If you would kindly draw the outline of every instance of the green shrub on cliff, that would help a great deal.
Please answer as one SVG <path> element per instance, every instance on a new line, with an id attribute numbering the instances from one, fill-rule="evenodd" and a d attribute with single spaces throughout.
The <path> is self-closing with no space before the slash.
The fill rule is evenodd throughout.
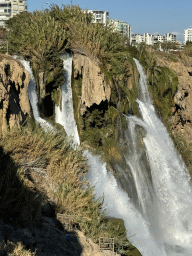
<path id="1" fill-rule="evenodd" d="M 139 57 L 140 62 L 144 69 L 148 79 L 149 89 L 150 92 L 153 99 L 154 104 L 159 112 L 160 112 L 163 119 L 166 122 L 171 115 L 171 109 L 174 104 L 174 103 L 173 99 L 177 89 L 178 85 L 178 78 L 176 74 L 169 68 L 165 66 L 162 67 L 158 65 L 156 55 L 156 53 L 152 51 L 152 52 L 147 51 L 145 45 L 141 45 L 139 49 L 137 50 L 132 50 L 133 54 L 135 57 Z"/>
<path id="2" fill-rule="evenodd" d="M 175 73 L 169 69 L 170 68 L 163 66 L 165 67 L 159 67 L 159 73 L 156 81 L 154 83 L 154 80 L 153 73 L 150 74 L 149 79 L 150 90 L 153 96 L 154 103 L 160 112 L 164 119 L 165 120 L 167 120 L 170 115 L 171 117 L 172 111 L 171 109 L 174 104 L 174 103 L 173 99 L 177 89 L 178 83 L 178 79 Z"/>
<path id="3" fill-rule="evenodd" d="M 40 11 L 36 11 L 32 13 L 23 12 L 18 15 L 7 21 L 7 27 L 8 31 L 7 33 L 9 45 L 9 54 L 21 54 L 25 58 L 29 59 L 32 64 L 37 86 L 38 91 L 40 91 L 39 85 L 39 81 L 38 72 L 44 72 L 46 77 L 48 76 L 52 79 L 49 82 L 45 81 L 47 86 L 49 87 L 53 85 L 56 89 L 62 85 L 64 81 L 63 74 L 64 72 L 62 62 L 59 57 L 59 53 L 63 48 L 67 43 L 67 32 L 62 25 L 53 18 L 46 12 Z M 50 93 L 49 89 L 46 93 Z"/>

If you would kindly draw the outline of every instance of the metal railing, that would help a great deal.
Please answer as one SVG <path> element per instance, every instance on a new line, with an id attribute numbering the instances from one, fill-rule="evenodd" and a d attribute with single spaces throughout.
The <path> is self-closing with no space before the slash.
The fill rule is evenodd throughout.
<path id="1" fill-rule="evenodd" d="M 101 251 L 105 250 L 109 250 L 113 252 L 114 252 L 114 238 L 108 238 L 100 237 L 99 240 L 99 247 Z"/>

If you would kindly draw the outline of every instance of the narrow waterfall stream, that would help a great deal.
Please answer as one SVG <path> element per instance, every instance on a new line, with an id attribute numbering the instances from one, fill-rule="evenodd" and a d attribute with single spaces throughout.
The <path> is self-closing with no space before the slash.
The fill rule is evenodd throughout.
<path id="1" fill-rule="evenodd" d="M 19 59 L 19 60 L 23 65 L 25 68 L 29 73 L 31 78 L 30 77 L 30 82 L 28 88 L 28 94 L 30 103 L 32 107 L 34 117 L 36 122 L 39 123 L 40 123 L 41 127 L 42 127 L 46 130 L 52 130 L 53 128 L 53 126 L 48 122 L 42 118 L 40 117 L 37 102 L 38 104 L 38 99 L 36 91 L 36 86 L 35 79 L 33 75 L 32 68 L 31 70 L 30 64 L 29 62 L 25 60 Z M 14 58 L 17 58 L 17 56 L 14 56 Z"/>
<path id="2" fill-rule="evenodd" d="M 187 256 L 192 255 L 192 196 L 191 187 L 189 182 L 190 178 L 187 170 L 181 158 L 177 153 L 171 140 L 164 126 L 155 113 L 153 105 L 148 92 L 146 78 L 142 67 L 136 59 L 135 61 L 140 74 L 139 89 L 139 100 L 137 100 L 141 116 L 141 119 L 134 116 L 127 116 L 127 132 L 126 140 L 129 140 L 130 146 L 130 154 L 126 155 L 126 161 L 133 175 L 134 180 L 137 193 L 137 198 L 139 206 L 137 209 L 129 194 L 121 189 L 113 175 L 107 171 L 106 164 L 102 162 L 98 156 L 94 156 L 90 152 L 86 151 L 84 153 L 88 160 L 89 170 L 87 177 L 90 181 L 90 185 L 95 187 L 96 199 L 104 194 L 104 206 L 107 210 L 107 214 L 112 217 L 121 218 L 124 220 L 128 238 L 140 251 L 143 256 Z M 72 58 L 70 55 L 62 56 L 65 71 L 65 83 L 62 87 L 62 109 L 55 108 L 56 121 L 64 126 L 68 136 L 73 136 L 76 144 L 80 144 L 77 128 L 74 117 L 71 86 Z M 135 141 L 136 137 L 135 126 L 140 126 L 146 131 L 146 135 L 143 139 L 150 168 L 150 176 L 144 166 L 140 163 L 139 152 Z M 37 106 L 37 95 L 34 93 L 35 83 L 33 79 L 33 89 L 28 89 L 30 101 L 36 121 L 39 122 L 40 118 Z M 30 66 L 22 62 L 31 75 L 32 73 Z"/>
<path id="3" fill-rule="evenodd" d="M 73 138 L 74 144 L 75 144 L 79 145 L 80 143 L 79 135 L 78 134 L 77 127 L 74 116 L 73 105 L 72 91 L 71 86 L 72 66 L 72 55 L 71 55 L 67 53 L 66 54 L 61 56 L 65 70 L 64 77 L 65 81 L 61 88 L 62 90 L 62 99 L 61 110 L 59 106 L 55 106 L 55 122 L 61 124 L 64 128 L 68 136 L 72 136 Z"/>

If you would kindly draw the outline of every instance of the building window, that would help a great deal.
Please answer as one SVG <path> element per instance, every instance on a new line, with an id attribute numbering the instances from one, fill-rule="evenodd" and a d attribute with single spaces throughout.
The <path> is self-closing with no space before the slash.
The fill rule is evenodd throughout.
<path id="1" fill-rule="evenodd" d="M 11 4 L 0 4 L 0 8 L 7 7 L 11 6 Z"/>

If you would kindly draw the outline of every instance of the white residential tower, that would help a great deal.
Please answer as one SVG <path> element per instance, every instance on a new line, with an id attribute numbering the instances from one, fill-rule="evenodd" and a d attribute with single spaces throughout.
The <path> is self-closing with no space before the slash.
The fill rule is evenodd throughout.
<path id="1" fill-rule="evenodd" d="M 0 26 L 4 26 L 5 25 L 4 22 L 5 21 L 19 13 L 25 11 L 27 11 L 27 7 L 26 0 L 0 0 Z"/>
<path id="2" fill-rule="evenodd" d="M 192 42 L 192 28 L 191 27 L 189 28 L 184 30 L 184 43 L 185 45 L 187 41 L 188 41 Z"/>
<path id="3" fill-rule="evenodd" d="M 105 27 L 108 23 L 109 17 L 109 12 L 97 10 L 93 11 L 94 10 L 89 10 L 86 12 L 91 13 L 92 13 L 93 17 L 93 18 L 92 22 L 95 23 L 100 23 L 105 25 Z"/>

